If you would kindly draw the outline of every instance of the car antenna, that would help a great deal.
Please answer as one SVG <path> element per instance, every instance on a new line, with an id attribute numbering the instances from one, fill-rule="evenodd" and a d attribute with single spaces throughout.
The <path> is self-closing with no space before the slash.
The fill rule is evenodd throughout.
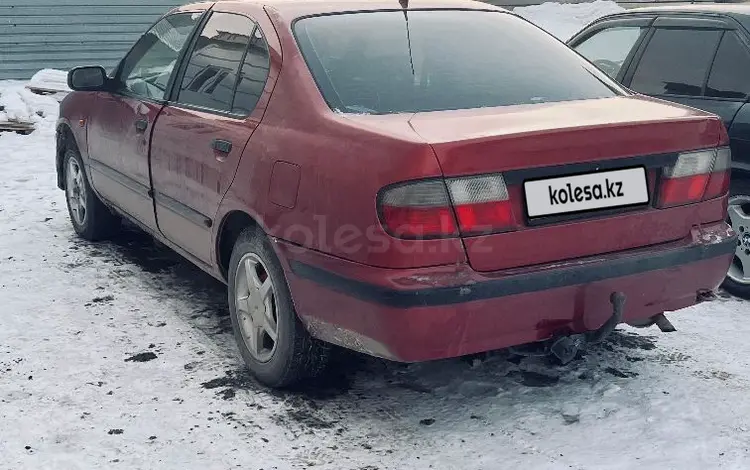
<path id="1" fill-rule="evenodd" d="M 410 60 L 412 75 L 413 77 L 415 74 L 414 65 L 411 46 L 411 42 L 409 25 L 408 12 L 407 14 L 408 4 L 409 0 L 398 0 L 403 10 L 404 15 L 406 24 L 407 36 L 409 51 Z"/>

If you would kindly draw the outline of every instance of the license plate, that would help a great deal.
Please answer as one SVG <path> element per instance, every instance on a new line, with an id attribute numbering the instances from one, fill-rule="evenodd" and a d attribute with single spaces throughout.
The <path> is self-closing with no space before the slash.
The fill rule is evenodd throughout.
<path id="1" fill-rule="evenodd" d="M 649 202 L 646 174 L 645 167 L 634 168 L 528 181 L 524 183 L 527 211 L 529 218 L 561 214 L 567 214 L 583 212 L 607 208 L 617 208 L 644 204 Z"/>

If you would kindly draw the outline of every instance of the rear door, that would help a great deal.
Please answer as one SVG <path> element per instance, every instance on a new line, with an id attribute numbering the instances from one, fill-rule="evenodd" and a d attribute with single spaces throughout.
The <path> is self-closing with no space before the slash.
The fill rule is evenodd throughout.
<path id="1" fill-rule="evenodd" d="M 733 166 L 750 172 L 750 107 L 747 102 L 750 95 L 750 48 L 746 37 L 739 31 L 725 31 L 712 68 L 706 87 L 706 95 L 717 103 L 722 103 L 724 107 L 733 111 L 734 107 L 738 107 L 739 111 L 728 121 L 729 116 L 722 116 L 729 130 L 733 155 Z"/>
<path id="2" fill-rule="evenodd" d="M 265 91 L 270 69 L 269 52 L 264 32 L 250 15 L 223 11 L 218 4 L 195 39 L 180 71 L 170 101 L 161 113 L 154 130 L 151 155 L 153 185 L 158 226 L 164 236 L 203 262 L 210 263 L 212 250 L 211 236 L 213 220 L 222 199 L 233 179 L 247 142 L 260 122 L 268 97 Z"/>
<path id="3" fill-rule="evenodd" d="M 725 49 L 732 46 L 736 26 L 728 21 L 714 17 L 710 18 L 674 16 L 663 16 L 656 19 L 640 51 L 622 80 L 623 84 L 637 92 L 680 103 L 719 115 L 728 127 L 745 101 L 719 96 L 707 88 L 712 65 L 717 57 L 720 45 Z"/>

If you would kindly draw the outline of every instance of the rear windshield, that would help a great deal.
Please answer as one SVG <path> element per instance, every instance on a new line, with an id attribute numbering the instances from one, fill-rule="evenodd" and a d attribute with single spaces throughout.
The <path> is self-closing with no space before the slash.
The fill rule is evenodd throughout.
<path id="1" fill-rule="evenodd" d="M 610 97 L 622 92 L 619 88 L 563 44 L 534 26 L 512 15 L 500 12 L 453 10 L 413 10 L 364 12 L 304 18 L 295 23 L 294 32 L 302 52 L 326 101 L 335 110 L 346 113 L 387 114 L 477 108 Z"/>

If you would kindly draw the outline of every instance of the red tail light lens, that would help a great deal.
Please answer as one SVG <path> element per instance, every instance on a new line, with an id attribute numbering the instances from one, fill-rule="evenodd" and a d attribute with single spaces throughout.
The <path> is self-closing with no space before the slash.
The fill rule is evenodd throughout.
<path id="1" fill-rule="evenodd" d="M 458 231 L 445 184 L 442 180 L 430 180 L 403 184 L 385 189 L 381 194 L 379 204 L 381 222 L 388 233 L 396 237 L 409 239 L 454 237 L 458 235 Z"/>
<path id="2" fill-rule="evenodd" d="M 669 207 L 697 202 L 701 200 L 707 183 L 709 178 L 707 174 L 682 177 L 680 178 L 670 178 L 663 181 L 661 188 L 660 203 L 660 207 Z"/>
<path id="3" fill-rule="evenodd" d="M 680 154 L 674 166 L 667 167 L 663 170 L 658 202 L 658 206 L 663 208 L 693 203 L 709 198 L 716 197 L 726 192 L 724 187 L 728 188 L 728 180 L 724 181 L 723 173 L 728 173 L 730 159 L 729 148 L 721 148 L 693 152 L 689 152 Z"/>
<path id="4" fill-rule="evenodd" d="M 459 235 L 475 235 L 510 230 L 518 227 L 504 178 L 501 174 L 491 174 L 478 176 L 413 182 L 387 188 L 381 193 L 379 207 L 381 222 L 389 234 L 401 238 L 440 238 L 455 237 Z"/>
<path id="5" fill-rule="evenodd" d="M 512 229 L 517 225 L 507 188 L 503 176 L 499 174 L 472 177 L 451 179 L 447 181 L 448 188 L 455 210 L 461 234 L 466 235 L 485 233 L 492 233 Z"/>

